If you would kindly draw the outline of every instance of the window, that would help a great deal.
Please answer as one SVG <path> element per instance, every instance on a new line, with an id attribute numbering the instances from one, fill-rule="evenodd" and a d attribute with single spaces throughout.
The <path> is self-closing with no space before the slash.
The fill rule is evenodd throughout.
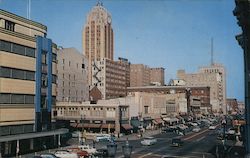
<path id="1" fill-rule="evenodd" d="M 30 80 L 34 81 L 35 79 L 35 72 L 27 71 L 26 72 L 26 80 Z"/>
<path id="2" fill-rule="evenodd" d="M 69 68 L 71 63 L 69 60 Z"/>
<path id="3" fill-rule="evenodd" d="M 25 71 L 14 69 L 12 69 L 12 78 L 17 79 L 25 79 L 24 72 Z"/>
<path id="4" fill-rule="evenodd" d="M 57 61 L 57 54 L 53 53 L 52 54 L 52 61 L 55 62 Z"/>
<path id="5" fill-rule="evenodd" d="M 52 83 L 55 83 L 56 85 L 57 77 L 56 75 L 52 75 Z"/>
<path id="6" fill-rule="evenodd" d="M 56 105 L 56 97 L 54 96 L 52 96 L 52 105 Z"/>
<path id="7" fill-rule="evenodd" d="M 42 82 L 42 87 L 47 87 L 47 75 L 46 74 L 42 74 L 42 80 L 41 78 Z"/>
<path id="8" fill-rule="evenodd" d="M 16 54 L 23 55 L 25 55 L 25 47 L 17 44 L 13 44 L 12 47 L 12 52 Z"/>
<path id="9" fill-rule="evenodd" d="M 47 101 L 46 96 L 41 96 L 41 108 L 46 108 L 47 106 Z"/>
<path id="10" fill-rule="evenodd" d="M 11 43 L 9 42 L 4 41 L 0 41 L 0 50 L 5 51 L 11 52 Z"/>
<path id="11" fill-rule="evenodd" d="M 8 68 L 0 67 L 0 76 L 2 77 L 6 77 L 10 78 L 11 76 L 11 69 Z"/>
<path id="12" fill-rule="evenodd" d="M 5 20 L 5 29 L 9 30 L 10 31 L 14 31 L 15 23 L 11 22 L 12 21 Z"/>
<path id="13" fill-rule="evenodd" d="M 149 107 L 148 106 L 144 106 L 144 113 L 147 114 L 149 113 Z"/>
<path id="14" fill-rule="evenodd" d="M 46 58 L 46 54 L 44 53 L 42 53 L 42 62 L 43 64 L 47 64 Z"/>
<path id="15" fill-rule="evenodd" d="M 26 47 L 26 56 L 33 57 L 35 57 L 35 49 L 33 48 Z"/>
<path id="16" fill-rule="evenodd" d="M 11 97 L 10 99 L 11 95 L 10 94 L 6 94 L 0 93 L 0 104 L 10 104 L 11 102 Z"/>
<path id="17" fill-rule="evenodd" d="M 82 69 L 86 68 L 85 67 L 85 64 L 82 64 Z"/>
<path id="18" fill-rule="evenodd" d="M 34 104 L 34 96 L 30 95 L 25 95 L 25 103 L 28 104 Z"/>
<path id="19" fill-rule="evenodd" d="M 16 94 L 12 94 L 11 97 L 11 103 L 14 104 L 24 104 L 24 95 Z"/>

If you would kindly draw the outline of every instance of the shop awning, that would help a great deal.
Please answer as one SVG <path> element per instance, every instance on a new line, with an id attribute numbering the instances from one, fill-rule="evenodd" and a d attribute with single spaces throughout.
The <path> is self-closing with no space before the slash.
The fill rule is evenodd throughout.
<path id="1" fill-rule="evenodd" d="M 122 126 L 125 130 L 129 130 L 134 128 L 130 125 L 128 124 L 122 124 Z"/>
<path id="2" fill-rule="evenodd" d="M 113 124 L 103 124 L 102 123 L 101 128 L 108 128 L 106 129 L 111 128 L 109 129 L 114 128 L 115 128 L 115 125 Z"/>
<path id="3" fill-rule="evenodd" d="M 101 124 L 87 123 L 78 123 L 76 127 L 77 128 L 100 128 L 101 126 Z"/>
<path id="4" fill-rule="evenodd" d="M 161 118 L 157 118 L 153 120 L 153 123 L 158 125 L 159 124 L 165 123 L 164 122 Z"/>
<path id="5" fill-rule="evenodd" d="M 143 120 L 146 121 L 151 121 L 153 119 L 150 117 L 144 117 Z"/>
<path id="6" fill-rule="evenodd" d="M 168 122 L 175 122 L 180 121 L 176 118 L 171 118 L 167 117 L 162 119 L 165 121 Z"/>

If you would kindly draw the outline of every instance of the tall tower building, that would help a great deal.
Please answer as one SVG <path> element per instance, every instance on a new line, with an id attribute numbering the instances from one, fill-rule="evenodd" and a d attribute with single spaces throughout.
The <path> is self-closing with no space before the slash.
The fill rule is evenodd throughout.
<path id="1" fill-rule="evenodd" d="M 89 70 L 88 75 L 88 79 L 89 85 L 92 85 L 92 75 L 94 75 L 92 71 L 92 66 L 93 62 L 98 61 L 99 61 L 103 58 L 106 58 L 112 61 L 113 61 L 114 51 L 114 43 L 113 30 L 111 24 L 111 16 L 109 12 L 103 7 L 102 3 L 98 2 L 96 6 L 93 7 L 89 14 L 88 14 L 86 23 L 83 29 L 83 47 L 84 53 L 87 59 L 89 64 L 88 66 Z"/>

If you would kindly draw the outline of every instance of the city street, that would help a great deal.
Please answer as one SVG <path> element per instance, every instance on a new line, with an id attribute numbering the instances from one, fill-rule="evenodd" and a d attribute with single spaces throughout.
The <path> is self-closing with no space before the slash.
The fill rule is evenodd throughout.
<path id="1" fill-rule="evenodd" d="M 189 135 L 183 136 L 184 145 L 181 147 L 171 147 L 171 141 L 173 137 L 179 137 L 172 133 L 162 134 L 155 135 L 158 141 L 157 144 L 150 146 L 143 146 L 140 144 L 140 140 L 129 142 L 133 145 L 134 149 L 133 152 L 132 157 L 145 157 L 143 158 L 161 157 L 164 155 L 170 156 L 189 157 L 215 157 L 208 152 L 217 144 L 216 136 L 213 131 L 206 130 L 198 133 L 190 133 Z M 117 156 L 118 154 L 121 158 L 122 153 L 118 150 Z"/>

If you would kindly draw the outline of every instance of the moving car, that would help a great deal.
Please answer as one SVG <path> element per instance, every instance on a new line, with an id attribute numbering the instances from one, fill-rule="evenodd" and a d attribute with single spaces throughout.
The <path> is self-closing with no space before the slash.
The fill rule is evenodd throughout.
<path id="1" fill-rule="evenodd" d="M 80 150 L 82 149 L 75 147 L 77 148 L 67 148 L 68 151 L 72 152 L 77 154 L 79 158 L 82 158 L 89 157 L 89 153 L 86 151 Z"/>
<path id="2" fill-rule="evenodd" d="M 99 157 L 99 156 L 102 157 L 108 157 L 108 150 L 105 148 L 100 148 L 102 149 L 97 149 L 97 151 L 94 155 L 94 156 Z"/>
<path id="3" fill-rule="evenodd" d="M 202 130 L 198 127 L 196 127 L 191 131 L 196 132 L 200 132 Z"/>
<path id="4" fill-rule="evenodd" d="M 58 150 L 54 153 L 55 155 L 56 156 L 62 158 L 78 158 L 78 155 L 75 153 L 71 152 L 67 150 Z"/>
<path id="5" fill-rule="evenodd" d="M 155 144 L 157 141 L 157 139 L 153 137 L 145 137 L 147 138 L 143 138 L 145 139 L 141 141 L 141 144 L 144 145 L 149 146 Z"/>
<path id="6" fill-rule="evenodd" d="M 43 158 L 60 158 L 55 155 L 50 153 L 43 153 L 45 154 L 41 154 L 40 157 Z"/>
<path id="7" fill-rule="evenodd" d="M 83 151 L 87 151 L 90 155 L 95 154 L 97 152 L 96 148 L 91 147 L 88 145 L 81 145 L 77 147 L 79 148 Z"/>
<path id="8" fill-rule="evenodd" d="M 112 138 L 111 135 L 107 134 L 103 134 L 101 135 L 97 135 L 95 139 L 96 142 L 107 141 L 112 141 L 113 136 Z"/>
<path id="9" fill-rule="evenodd" d="M 172 145 L 171 146 L 175 147 L 179 147 L 183 145 L 184 142 L 179 138 L 173 138 L 171 143 Z"/>
<path id="10" fill-rule="evenodd" d="M 209 126 L 210 131 L 211 130 L 215 130 L 217 128 L 214 126 Z"/>

